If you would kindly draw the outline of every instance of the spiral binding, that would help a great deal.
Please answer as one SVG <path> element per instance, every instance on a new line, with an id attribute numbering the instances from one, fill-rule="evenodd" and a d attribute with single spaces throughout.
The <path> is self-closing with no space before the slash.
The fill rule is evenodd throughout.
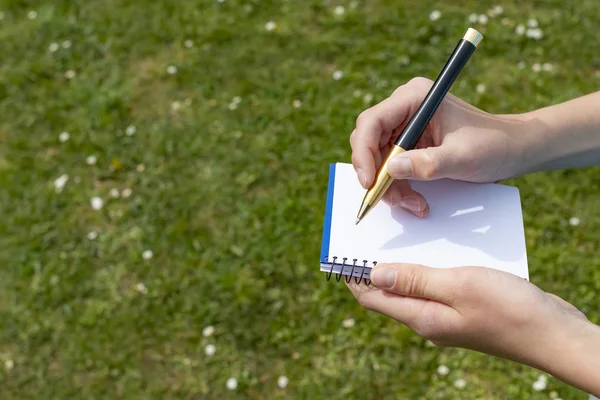
<path id="1" fill-rule="evenodd" d="M 331 277 L 333 270 L 336 265 L 342 266 L 342 267 L 339 273 L 336 273 L 336 280 L 338 283 L 346 266 L 351 266 L 352 270 L 348 276 L 347 274 L 344 278 L 348 284 L 352 280 L 354 273 L 354 268 L 361 268 L 361 266 L 356 264 L 359 259 L 353 259 L 353 264 L 347 264 L 346 261 L 349 260 L 345 257 L 343 258 L 341 264 L 335 261 L 339 258 L 334 255 L 330 270 L 327 272 L 326 277 L 327 281 L 329 281 Z M 355 283 L 360 284 L 363 280 L 368 287 L 371 283 L 370 279 L 365 278 L 364 275 L 365 271 L 374 267 L 377 263 L 375 260 L 373 263 L 373 267 L 367 267 L 368 261 L 363 259 L 362 271 L 360 277 L 354 276 Z M 328 257 L 326 255 L 324 260 L 328 261 Z"/>

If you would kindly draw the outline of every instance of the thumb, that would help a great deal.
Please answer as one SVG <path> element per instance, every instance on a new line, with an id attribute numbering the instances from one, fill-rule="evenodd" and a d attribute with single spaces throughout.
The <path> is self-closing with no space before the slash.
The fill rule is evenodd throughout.
<path id="1" fill-rule="evenodd" d="M 459 281 L 456 270 L 452 268 L 436 268 L 428 267 L 416 264 L 379 264 L 370 272 L 370 279 L 374 285 L 378 288 L 404 296 L 434 300 L 449 305 L 452 301 L 454 296 L 451 294 L 455 292 L 455 286 Z"/>
<path id="2" fill-rule="evenodd" d="M 388 173 L 395 179 L 404 179 L 433 180 L 447 177 L 464 172 L 465 167 L 464 162 L 459 156 L 440 147 L 429 147 L 431 148 L 417 149 L 404 152 L 397 155 L 390 160 L 388 167 Z"/>

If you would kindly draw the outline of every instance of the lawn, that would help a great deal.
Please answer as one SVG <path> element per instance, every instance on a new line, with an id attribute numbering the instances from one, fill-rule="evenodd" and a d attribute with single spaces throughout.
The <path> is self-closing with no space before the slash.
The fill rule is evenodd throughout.
<path id="1" fill-rule="evenodd" d="M 600 1 L 502 1 L 461 1 L 215 1 L 0 1 L 0 214 L 0 399 L 9 399 L 460 399 L 587 399 L 587 395 L 548 376 L 545 390 L 532 389 L 541 371 L 461 349 L 435 348 L 396 321 L 361 309 L 342 282 L 326 281 L 318 265 L 329 162 L 350 161 L 349 137 L 359 112 L 387 97 L 394 88 L 417 75 L 433 79 L 468 26 L 482 30 L 484 41 L 451 90 L 455 95 L 494 113 L 524 112 L 595 91 L 600 88 Z M 600 194 L 600 168 L 534 174 L 505 182 L 519 187 L 522 196 L 531 281 L 579 307 L 593 322 L 600 322 L 597 293 L 600 289 L 600 209 L 592 203 Z M 440 364 L 448 367 L 448 375 L 437 373 Z"/>

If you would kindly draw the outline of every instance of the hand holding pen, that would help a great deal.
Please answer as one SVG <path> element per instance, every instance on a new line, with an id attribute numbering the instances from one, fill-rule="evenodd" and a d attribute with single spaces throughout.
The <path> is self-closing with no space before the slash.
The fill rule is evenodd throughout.
<path id="1" fill-rule="evenodd" d="M 380 182 L 381 198 L 390 205 L 403 207 L 419 217 L 426 217 L 430 211 L 425 198 L 411 188 L 406 179 L 425 180 L 448 178 L 474 182 L 493 182 L 520 174 L 519 156 L 524 152 L 523 141 L 518 139 L 522 133 L 522 122 L 517 116 L 498 116 L 489 114 L 447 93 L 451 82 L 446 78 L 444 90 L 438 90 L 436 98 L 431 98 L 420 118 L 414 118 L 419 109 L 423 111 L 424 102 L 434 84 L 430 79 L 415 78 L 396 89 L 390 97 L 360 114 L 350 138 L 352 150 L 352 161 L 361 185 L 366 189 L 372 188 L 364 198 L 373 195 L 377 173 L 389 175 L 389 182 Z M 378 199 L 370 203 L 373 208 Z M 445 67 L 439 77 L 444 76 Z M 359 219 L 367 215 L 363 212 Z M 435 108 L 430 107 L 439 101 Z"/>

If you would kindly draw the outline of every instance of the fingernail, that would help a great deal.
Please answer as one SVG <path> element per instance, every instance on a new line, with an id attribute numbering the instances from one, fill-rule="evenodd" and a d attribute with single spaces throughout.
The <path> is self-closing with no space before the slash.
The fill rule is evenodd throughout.
<path id="1" fill-rule="evenodd" d="M 357 173 L 359 181 L 364 188 L 366 185 L 366 176 L 363 171 L 362 169 L 358 168 L 357 171 Z"/>
<path id="2" fill-rule="evenodd" d="M 403 198 L 400 203 L 402 207 L 409 209 L 411 211 L 416 212 L 421 211 L 420 208 L 420 203 L 417 199 L 413 198 Z"/>
<path id="3" fill-rule="evenodd" d="M 408 177 L 412 176 L 412 164 L 410 160 L 405 157 L 400 155 L 400 156 L 393 157 L 390 161 L 388 168 L 389 168 L 395 177 Z"/>
<path id="4" fill-rule="evenodd" d="M 396 272 L 393 268 L 385 267 L 379 267 L 374 269 L 371 273 L 370 277 L 375 286 L 382 288 L 393 288 L 396 278 Z"/>

